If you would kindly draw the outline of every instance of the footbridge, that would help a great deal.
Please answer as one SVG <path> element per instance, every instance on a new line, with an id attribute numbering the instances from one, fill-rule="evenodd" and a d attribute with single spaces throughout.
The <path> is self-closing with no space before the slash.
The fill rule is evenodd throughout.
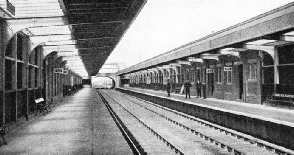
<path id="1" fill-rule="evenodd" d="M 116 72 L 120 70 L 120 68 L 124 68 L 124 63 L 108 63 L 104 64 L 100 71 L 95 77 L 107 77 L 111 79 L 112 79 L 113 83 L 113 86 L 118 87 L 120 86 L 120 77 L 116 75 Z"/>

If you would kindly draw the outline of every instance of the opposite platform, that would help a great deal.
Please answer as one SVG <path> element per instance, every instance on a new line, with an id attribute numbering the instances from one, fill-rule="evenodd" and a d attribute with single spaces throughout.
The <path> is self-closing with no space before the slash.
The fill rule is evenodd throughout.
<path id="1" fill-rule="evenodd" d="M 8 138 L 8 145 L 4 145 L 0 147 L 0 154 L 34 154 L 38 155 L 51 154 L 119 154 L 133 154 L 130 148 L 109 113 L 107 109 L 102 102 L 95 89 L 88 88 L 84 88 L 74 95 L 69 97 L 51 110 L 53 111 L 45 116 L 39 117 L 32 121 L 16 132 L 12 133 Z"/>
<path id="2" fill-rule="evenodd" d="M 252 115 L 254 115 L 266 118 L 274 119 L 278 121 L 282 121 L 294 123 L 294 114 L 293 110 L 288 109 L 284 109 L 273 107 L 268 107 L 264 105 L 247 103 L 243 102 L 232 101 L 216 99 L 214 98 L 207 98 L 205 99 L 201 98 L 196 98 L 196 96 L 191 96 L 191 99 L 185 99 L 185 95 L 171 93 L 171 97 L 169 98 L 174 98 L 179 100 L 192 102 L 196 103 L 210 106 L 233 111 L 246 113 Z M 167 92 L 161 91 L 157 91 L 146 89 L 135 88 L 129 87 L 123 87 L 124 89 L 128 89 L 137 91 L 145 93 L 149 93 L 155 95 L 165 97 L 167 96 Z"/>

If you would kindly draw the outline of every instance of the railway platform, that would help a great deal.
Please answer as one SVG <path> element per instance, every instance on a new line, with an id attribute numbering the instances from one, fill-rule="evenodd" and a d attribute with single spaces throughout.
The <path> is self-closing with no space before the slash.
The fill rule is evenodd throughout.
<path id="1" fill-rule="evenodd" d="M 286 109 L 274 107 L 271 107 L 264 105 L 247 103 L 243 102 L 233 101 L 223 100 L 212 98 L 205 98 L 207 99 L 199 98 L 195 98 L 197 97 L 192 95 L 190 99 L 185 99 L 185 94 L 179 94 L 171 93 L 170 99 L 171 98 L 172 98 L 180 100 L 187 102 L 201 104 L 219 108 L 223 109 L 228 110 L 245 113 L 252 115 L 263 117 L 269 119 L 273 119 L 277 121 L 280 121 L 294 123 L 294 113 L 292 109 Z M 134 90 L 140 92 L 147 93 L 163 97 L 167 97 L 167 92 L 165 91 L 156 91 L 148 89 L 135 88 L 129 87 L 124 87 L 124 89 Z"/>
<path id="2" fill-rule="evenodd" d="M 67 97 L 64 101 L 53 107 L 51 112 L 44 116 L 37 117 L 30 121 L 7 136 L 8 145 L 4 145 L 0 146 L 0 155 L 13 154 L 44 154 L 42 155 L 49 154 L 133 154 L 132 151 L 104 105 L 98 96 L 95 89 L 88 88 L 84 88 L 72 96 Z"/>

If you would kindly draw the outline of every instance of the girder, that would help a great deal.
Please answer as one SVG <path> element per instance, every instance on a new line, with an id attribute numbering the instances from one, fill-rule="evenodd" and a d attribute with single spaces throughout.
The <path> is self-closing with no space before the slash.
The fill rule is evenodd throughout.
<path id="1" fill-rule="evenodd" d="M 17 10 L 17 12 L 13 18 L 7 18 L 7 24 L 14 34 L 20 31 L 30 37 L 30 39 L 33 43 L 32 48 L 41 45 L 45 51 L 45 53 L 51 53 L 52 51 L 56 51 L 66 59 L 71 56 L 78 56 L 79 61 L 84 65 L 89 75 L 93 75 L 97 74 L 112 51 L 116 46 L 130 25 L 147 1 L 148 0 L 63 0 L 46 0 L 42 1 L 36 0 L 28 0 L 24 1 L 20 0 L 10 0 Z M 73 65 L 69 66 L 75 70 Z"/>

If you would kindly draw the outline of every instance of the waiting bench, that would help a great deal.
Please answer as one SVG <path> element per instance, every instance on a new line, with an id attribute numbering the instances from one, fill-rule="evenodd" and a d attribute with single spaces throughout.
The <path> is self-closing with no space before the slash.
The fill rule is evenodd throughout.
<path id="1" fill-rule="evenodd" d="M 283 107 L 293 108 L 294 106 L 294 97 L 293 95 L 281 94 L 274 94 L 271 98 L 266 100 L 266 106 L 270 106 Z"/>
<path id="2" fill-rule="evenodd" d="M 180 86 L 176 86 L 175 89 L 175 93 L 180 93 L 182 87 Z"/>
<path id="3" fill-rule="evenodd" d="M 46 102 L 45 103 L 44 98 L 37 98 L 36 100 L 35 98 L 36 108 L 36 114 L 34 115 L 37 115 L 38 110 L 39 112 L 44 114 L 45 116 L 45 111 L 48 112 L 48 107 L 50 110 L 51 112 L 51 110 L 50 106 L 51 102 Z"/>

